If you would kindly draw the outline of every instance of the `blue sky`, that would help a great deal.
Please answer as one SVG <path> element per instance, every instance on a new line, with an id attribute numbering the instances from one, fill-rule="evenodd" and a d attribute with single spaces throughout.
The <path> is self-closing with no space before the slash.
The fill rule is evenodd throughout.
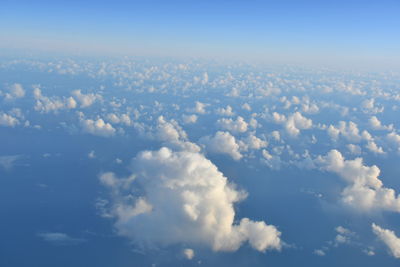
<path id="1" fill-rule="evenodd" d="M 311 62 L 333 62 L 337 60 L 345 62 L 370 62 L 391 64 L 399 60 L 400 36 L 397 31 L 400 27 L 400 4 L 396 1 L 228 1 L 33 1 L 2 1 L 0 15 L 0 30 L 4 33 L 1 37 L 3 50 L 62 52 L 135 55 L 160 56 L 218 57 L 227 58 L 254 59 L 267 59 L 275 61 L 300 63 Z"/>
<path id="2" fill-rule="evenodd" d="M 0 230 L 0 266 L 70 266 L 230 266 L 333 266 L 398 267 L 400 258 L 400 179 L 400 123 L 398 115 L 400 109 L 399 72 L 335 71 L 329 68 L 274 66 L 201 60 L 178 60 L 126 57 L 9 57 L 0 57 L 0 186 L 2 226 Z"/>

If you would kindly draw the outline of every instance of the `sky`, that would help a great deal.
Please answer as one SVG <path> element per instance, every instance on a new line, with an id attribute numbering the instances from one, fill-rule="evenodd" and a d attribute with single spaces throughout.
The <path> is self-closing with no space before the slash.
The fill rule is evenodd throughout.
<path id="1" fill-rule="evenodd" d="M 82 267 L 181 266 L 303 266 L 312 267 L 329 266 L 398 267 L 400 259 L 400 131 L 399 4 L 395 2 L 327 1 L 12 1 L 0 2 L 0 266 Z"/>
<path id="2" fill-rule="evenodd" d="M 2 1 L 0 12 L 1 47 L 4 54 L 9 51 L 52 51 L 56 53 L 64 53 L 108 55 L 163 56 L 229 58 L 287 63 L 320 63 L 363 64 L 396 65 L 400 57 L 398 49 L 400 42 L 398 31 L 400 24 L 399 14 L 400 8 L 399 1 L 246 1 L 116 1 Z"/>

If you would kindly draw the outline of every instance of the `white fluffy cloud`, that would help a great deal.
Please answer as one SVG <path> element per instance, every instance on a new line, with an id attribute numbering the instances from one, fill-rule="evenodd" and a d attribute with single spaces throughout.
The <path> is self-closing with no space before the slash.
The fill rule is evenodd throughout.
<path id="1" fill-rule="evenodd" d="M 195 253 L 193 249 L 187 248 L 182 251 L 182 252 L 185 258 L 189 260 L 193 259 L 195 255 Z"/>
<path id="2" fill-rule="evenodd" d="M 351 121 L 347 122 L 343 121 L 340 121 L 337 126 L 336 126 L 331 125 L 327 128 L 328 134 L 333 140 L 336 140 L 340 137 L 338 136 L 342 136 L 346 139 L 351 142 L 359 142 L 364 139 L 367 140 L 371 139 L 371 137 L 369 133 L 365 131 L 363 131 L 360 135 L 360 131 L 358 128 L 357 124 Z"/>
<path id="3" fill-rule="evenodd" d="M 275 123 L 282 124 L 284 125 L 287 132 L 290 136 L 298 136 L 300 132 L 300 130 L 305 129 L 310 129 L 312 126 L 312 120 L 305 117 L 299 112 L 296 112 L 287 117 L 287 119 L 285 115 L 274 112 L 272 115 Z"/>
<path id="4" fill-rule="evenodd" d="M 20 123 L 19 120 L 11 115 L 5 113 L 0 111 L 0 126 L 3 126 L 14 127 Z"/>
<path id="5" fill-rule="evenodd" d="M 81 109 L 82 108 L 85 108 L 90 106 L 96 102 L 102 99 L 101 95 L 97 94 L 90 93 L 88 94 L 84 94 L 80 91 L 82 90 L 74 90 L 72 93 L 73 96 L 77 99 L 80 104 Z"/>
<path id="6" fill-rule="evenodd" d="M 199 114 L 206 114 L 207 112 L 206 113 L 206 108 L 209 104 L 204 103 L 197 101 L 195 103 L 195 107 L 190 109 L 187 109 L 188 112 L 191 112 Z"/>
<path id="7" fill-rule="evenodd" d="M 255 249 L 261 251 L 281 248 L 280 232 L 274 226 L 266 224 L 262 221 L 252 221 L 245 217 L 235 224 L 235 213 L 233 205 L 246 197 L 246 193 L 237 190 L 211 161 L 207 160 L 202 154 L 183 151 L 178 153 L 164 147 L 157 151 L 146 151 L 139 153 L 132 163 L 132 175 L 126 179 L 118 178 L 112 173 L 101 174 L 100 179 L 103 184 L 111 189 L 112 197 L 110 213 L 116 220 L 115 225 L 118 233 L 129 238 L 135 242 L 146 246 L 166 246 L 179 243 L 192 244 L 202 244 L 210 247 L 215 251 L 235 251 L 246 241 Z"/>
<path id="8" fill-rule="evenodd" d="M 25 96 L 25 91 L 21 84 L 17 83 L 15 83 L 13 84 L 7 88 L 8 93 L 7 91 L 4 95 L 4 96 L 6 100 L 13 100 L 17 98 L 21 98 Z M 1 96 L 1 92 L 0 94 Z"/>
<path id="9" fill-rule="evenodd" d="M 93 120 L 91 119 L 81 119 L 80 124 L 81 122 L 82 129 L 84 132 L 95 135 L 105 137 L 109 137 L 115 135 L 116 131 L 111 124 L 107 123 L 102 119 Z"/>
<path id="10" fill-rule="evenodd" d="M 199 142 L 206 146 L 206 150 L 210 153 L 221 154 L 225 154 L 230 156 L 235 160 L 239 160 L 243 157 L 239 150 L 240 148 L 239 144 L 236 141 L 235 137 L 233 136 L 228 132 L 225 132 L 219 131 L 213 136 L 208 136 L 201 138 Z"/>
<path id="11" fill-rule="evenodd" d="M 386 137 L 390 143 L 394 144 L 397 148 L 397 151 L 400 152 L 400 135 L 394 132 L 390 132 L 392 133 L 389 133 Z"/>
<path id="12" fill-rule="evenodd" d="M 326 154 L 328 155 L 318 157 L 315 162 L 319 165 L 321 169 L 333 172 L 337 174 L 347 182 L 348 186 L 343 189 L 342 196 L 342 201 L 346 204 L 355 208 L 360 211 L 386 210 L 391 211 L 400 212 L 400 197 L 396 195 L 393 189 L 384 187 L 382 182 L 379 178 L 380 170 L 377 166 L 364 166 L 362 158 L 356 158 L 353 160 L 346 160 L 338 150 L 332 150 Z"/>
<path id="13" fill-rule="evenodd" d="M 393 129 L 393 124 L 387 125 L 382 125 L 381 121 L 375 116 L 371 116 L 373 117 L 370 117 L 369 122 L 370 127 L 375 130 L 383 130 L 392 131 Z"/>
<path id="14" fill-rule="evenodd" d="M 373 232 L 388 248 L 391 254 L 396 258 L 400 258 L 400 238 L 396 236 L 396 234 L 391 230 L 382 228 L 376 224 L 372 224 L 372 228 Z"/>
<path id="15" fill-rule="evenodd" d="M 227 105 L 226 108 L 218 108 L 216 111 L 216 112 L 218 115 L 227 116 L 233 116 L 234 114 L 232 107 L 229 105 Z"/>
<path id="16" fill-rule="evenodd" d="M 37 111 L 42 112 L 40 113 L 57 112 L 58 110 L 65 109 L 71 109 L 76 108 L 76 102 L 73 97 L 66 98 L 54 97 L 56 96 L 50 97 L 44 96 L 39 86 L 34 86 L 34 92 L 33 90 L 34 97 L 36 101 L 34 108 Z"/>
<path id="17" fill-rule="evenodd" d="M 155 130 L 154 137 L 165 145 L 176 149 L 185 150 L 196 152 L 200 151 L 200 147 L 193 143 L 188 141 L 188 137 L 185 131 L 180 126 L 177 121 L 173 120 L 167 121 L 163 116 L 159 116 L 157 121 L 157 125 Z"/>
<path id="18" fill-rule="evenodd" d="M 107 119 L 113 123 L 116 124 L 123 124 L 127 126 L 131 126 L 133 122 L 132 121 L 129 115 L 130 114 L 120 114 L 110 113 L 108 114 L 107 115 Z"/>
<path id="19" fill-rule="evenodd" d="M 184 115 L 186 114 L 182 115 L 182 119 L 185 124 L 192 124 L 197 122 L 198 116 L 194 114 L 190 115 Z"/>
<path id="20" fill-rule="evenodd" d="M 248 127 L 248 125 L 246 121 L 240 116 L 238 116 L 235 120 L 224 118 L 218 120 L 217 123 L 218 126 L 223 129 L 226 130 L 230 131 L 234 133 L 242 133 L 247 131 Z"/>

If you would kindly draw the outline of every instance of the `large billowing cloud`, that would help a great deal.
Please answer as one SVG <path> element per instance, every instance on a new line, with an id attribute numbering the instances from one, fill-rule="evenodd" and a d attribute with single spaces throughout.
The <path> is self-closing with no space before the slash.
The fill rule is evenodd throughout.
<path id="1" fill-rule="evenodd" d="M 132 175 L 127 178 L 117 178 L 114 173 L 105 173 L 100 176 L 100 181 L 112 191 L 109 214 L 115 218 L 115 227 L 120 235 L 130 238 L 137 244 L 145 246 L 165 246 L 173 244 L 180 244 L 203 245 L 211 247 L 215 251 L 236 251 L 244 242 L 248 242 L 255 250 L 264 251 L 272 249 L 280 250 L 282 243 L 280 233 L 275 226 L 269 225 L 262 221 L 253 221 L 247 218 L 243 218 L 239 221 L 235 222 L 234 204 L 246 198 L 246 193 L 236 189 L 211 161 L 205 158 L 202 154 L 184 151 L 180 152 L 174 152 L 164 147 L 157 151 L 146 151 L 139 153 L 132 163 Z"/>
<path id="2" fill-rule="evenodd" d="M 396 234 L 391 230 L 382 228 L 376 224 L 372 224 L 372 228 L 373 232 L 389 249 L 391 254 L 396 258 L 400 258 L 400 238 L 396 236 Z"/>
<path id="3" fill-rule="evenodd" d="M 327 155 L 317 158 L 316 162 L 322 169 L 336 173 L 348 183 L 342 193 L 342 201 L 347 204 L 361 211 L 386 210 L 400 212 L 400 197 L 396 195 L 393 189 L 384 187 L 382 182 L 379 178 L 380 170 L 377 166 L 367 166 L 363 164 L 362 158 L 356 158 L 353 160 L 346 160 L 340 152 L 336 150 L 331 150 Z"/>

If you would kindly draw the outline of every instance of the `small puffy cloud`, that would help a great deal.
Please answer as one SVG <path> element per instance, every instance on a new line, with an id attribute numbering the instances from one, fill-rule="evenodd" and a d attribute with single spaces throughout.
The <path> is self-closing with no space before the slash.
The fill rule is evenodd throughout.
<path id="1" fill-rule="evenodd" d="M 104 120 L 100 118 L 96 120 L 88 119 L 81 118 L 80 122 L 83 132 L 98 136 L 107 137 L 114 136 L 116 132 L 116 131 L 111 124 L 104 122 Z"/>
<path id="2" fill-rule="evenodd" d="M 326 252 L 324 250 L 320 249 L 316 249 L 312 252 L 316 255 L 319 256 L 325 256 L 326 254 Z"/>
<path id="3" fill-rule="evenodd" d="M 188 112 L 191 112 L 199 114 L 206 114 L 207 112 L 206 113 L 206 108 L 209 104 L 204 103 L 197 101 L 195 103 L 195 107 L 190 109 L 187 109 Z"/>
<path id="4" fill-rule="evenodd" d="M 397 147 L 397 151 L 400 152 L 400 135 L 394 132 L 390 132 L 392 133 L 389 133 L 386 137 L 388 141 Z"/>
<path id="5" fill-rule="evenodd" d="M 25 91 L 22 85 L 18 83 L 15 83 L 13 84 L 7 88 L 7 92 L 4 95 L 5 99 L 8 100 L 13 100 L 19 98 L 21 98 L 25 96 Z"/>
<path id="6" fill-rule="evenodd" d="M 375 116 L 371 116 L 373 117 L 370 117 L 369 122 L 370 127 L 374 130 L 383 130 L 392 131 L 393 129 L 393 124 L 387 125 L 388 126 L 382 125 L 382 124 L 380 120 Z"/>
<path id="7" fill-rule="evenodd" d="M 384 107 L 377 107 L 375 104 L 375 99 L 373 98 L 369 99 L 367 99 L 362 102 L 361 106 L 364 113 L 370 113 L 374 114 L 383 112 L 384 111 Z"/>
<path id="8" fill-rule="evenodd" d="M 338 150 L 332 150 L 325 156 L 320 156 L 315 160 L 316 164 L 320 166 L 321 169 L 333 172 L 337 174 L 349 184 L 343 190 L 341 195 L 343 203 L 355 208 L 360 211 L 365 211 L 384 210 L 400 212 L 400 197 L 396 195 L 393 189 L 384 187 L 382 182 L 379 178 L 380 170 L 377 166 L 364 166 L 362 158 L 356 158 L 353 160 L 346 160 Z"/>
<path id="9" fill-rule="evenodd" d="M 396 236 L 396 234 L 391 230 L 382 228 L 376 224 L 372 224 L 372 230 L 375 235 L 387 246 L 392 256 L 396 258 L 400 258 L 400 238 Z"/>
<path id="10" fill-rule="evenodd" d="M 299 112 L 296 112 L 287 117 L 287 119 L 285 115 L 274 112 L 272 115 L 273 120 L 275 123 L 282 124 L 284 125 L 287 133 L 291 136 L 298 136 L 300 132 L 300 130 L 305 129 L 310 129 L 312 126 L 312 120 L 305 117 Z"/>
<path id="11" fill-rule="evenodd" d="M 286 121 L 286 116 L 282 114 L 276 113 L 278 112 L 273 112 L 272 117 L 275 123 L 282 124 L 280 123 L 285 123 Z"/>
<path id="12" fill-rule="evenodd" d="M 272 131 L 271 134 L 270 134 L 273 139 L 277 141 L 281 141 L 281 139 L 280 132 L 278 131 Z"/>
<path id="13" fill-rule="evenodd" d="M 91 94 L 84 94 L 80 91 L 82 90 L 74 90 L 72 93 L 72 94 L 77 100 L 80 104 L 81 109 L 82 108 L 85 108 L 90 106 L 96 102 L 102 99 L 101 95 L 97 94 L 89 93 Z"/>
<path id="14" fill-rule="evenodd" d="M 354 142 L 358 143 L 362 140 L 368 140 L 366 141 L 372 140 L 372 136 L 366 131 L 361 132 L 361 134 L 358 128 L 357 124 L 351 121 L 347 122 L 344 121 L 340 121 L 337 126 L 330 125 L 327 129 L 328 135 L 332 138 L 330 139 L 336 140 L 341 136 L 343 137 L 350 142 Z"/>
<path id="15" fill-rule="evenodd" d="M 342 226 L 339 226 L 335 228 L 335 230 L 337 233 L 337 234 L 334 241 L 334 246 L 338 246 L 342 244 L 348 244 L 352 241 L 351 240 L 355 235 L 355 233 L 346 228 Z"/>
<path id="16" fill-rule="evenodd" d="M 193 259 L 195 255 L 195 253 L 193 249 L 187 248 L 182 251 L 182 252 L 185 258 L 189 260 Z"/>
<path id="17" fill-rule="evenodd" d="M 108 113 L 106 119 L 115 124 L 123 124 L 127 126 L 131 126 L 133 123 L 129 115 L 130 114 L 122 114 Z"/>
<path id="18" fill-rule="evenodd" d="M 279 232 L 275 226 L 269 225 L 262 221 L 253 221 L 247 218 L 243 218 L 235 224 L 235 215 L 234 204 L 246 197 L 245 192 L 237 190 L 217 168 L 214 164 L 201 154 L 184 151 L 180 152 L 174 152 L 164 147 L 157 151 L 146 151 L 139 153 L 132 163 L 132 175 L 128 178 L 117 178 L 111 172 L 100 176 L 101 182 L 111 190 L 110 214 L 115 218 L 115 227 L 118 234 L 129 238 L 134 242 L 144 246 L 165 246 L 176 244 L 206 245 L 216 251 L 236 251 L 243 243 L 248 242 L 255 249 L 262 252 L 273 249 L 280 250 L 282 243 Z"/>
<path id="19" fill-rule="evenodd" d="M 227 108 L 218 108 L 216 111 L 217 114 L 223 116 L 233 116 L 234 114 L 232 107 L 229 105 L 227 106 L 225 107 Z"/>
<path id="20" fill-rule="evenodd" d="M 194 114 L 190 115 L 184 115 L 186 114 L 182 115 L 182 119 L 185 124 L 192 124 L 197 122 L 198 116 Z"/>
<path id="21" fill-rule="evenodd" d="M 366 148 L 370 151 L 376 154 L 385 154 L 385 153 L 382 147 L 378 146 L 373 140 L 367 143 Z"/>
<path id="22" fill-rule="evenodd" d="M 249 134 L 246 138 L 244 138 L 241 140 L 245 150 L 251 149 L 258 150 L 262 148 L 267 147 L 268 143 L 268 142 L 259 138 L 253 134 Z"/>
<path id="23" fill-rule="evenodd" d="M 156 140 L 163 142 L 164 145 L 177 149 L 182 150 L 186 150 L 194 152 L 200 151 L 200 147 L 193 143 L 188 141 L 188 137 L 185 131 L 180 126 L 177 121 L 173 120 L 167 121 L 163 116 L 159 116 L 157 121 L 157 125 L 155 130 L 154 137 Z"/>
<path id="24" fill-rule="evenodd" d="M 241 107 L 243 109 L 249 111 L 251 111 L 251 107 L 248 103 L 244 103 Z"/>
<path id="25" fill-rule="evenodd" d="M 0 126 L 14 127 L 19 124 L 20 124 L 20 121 L 15 117 L 13 117 L 13 116 L 0 111 Z"/>
<path id="26" fill-rule="evenodd" d="M 57 96 L 50 97 L 44 96 L 41 91 L 40 86 L 36 85 L 35 84 L 33 93 L 36 100 L 35 104 L 34 109 L 42 113 L 57 112 L 58 110 L 65 109 L 72 109 L 76 108 L 76 101 L 71 97 L 67 98 L 63 97 L 64 98 L 56 97 Z"/>
<path id="27" fill-rule="evenodd" d="M 237 116 L 236 120 L 224 118 L 220 119 L 217 121 L 217 125 L 221 128 L 225 130 L 227 130 L 234 133 L 242 133 L 247 131 L 248 127 L 248 125 L 241 116 Z"/>
<path id="28" fill-rule="evenodd" d="M 218 131 L 214 136 L 210 136 L 202 137 L 199 142 L 204 145 L 205 145 L 206 149 L 209 153 L 221 154 L 225 154 L 230 156 L 235 160 L 239 160 L 243 157 L 239 150 L 240 148 L 239 144 L 236 141 L 235 137 L 233 136 L 228 132 L 226 132 Z"/>

